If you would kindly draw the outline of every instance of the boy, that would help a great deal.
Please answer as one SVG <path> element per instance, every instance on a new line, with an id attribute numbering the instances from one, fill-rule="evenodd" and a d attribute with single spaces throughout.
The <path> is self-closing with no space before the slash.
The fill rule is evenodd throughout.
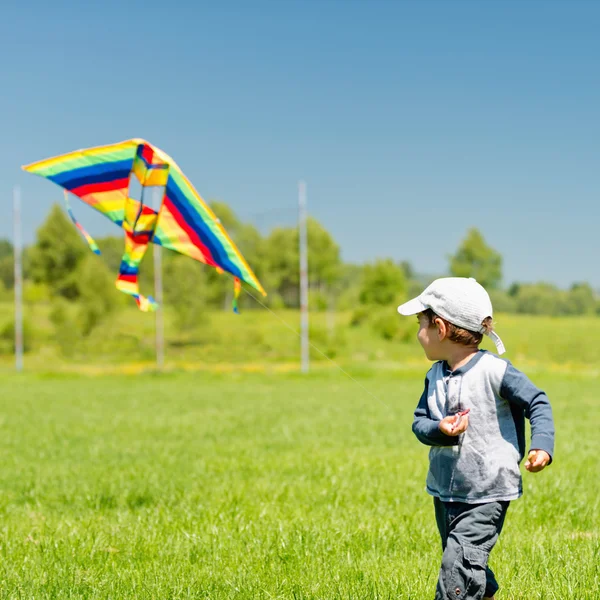
<path id="1" fill-rule="evenodd" d="M 419 326 L 418 338 L 429 360 L 436 361 L 426 376 L 424 390 L 414 414 L 413 431 L 422 444 L 430 446 L 427 492 L 434 497 L 435 515 L 442 542 L 443 556 L 436 592 L 435 600 L 492 600 L 499 587 L 488 564 L 488 557 L 500 534 L 509 503 L 522 495 L 522 483 L 519 465 L 525 454 L 525 416 L 530 420 L 532 439 L 525 466 L 529 472 L 539 472 L 551 463 L 554 450 L 554 427 L 551 407 L 547 397 L 507 361 L 479 348 L 484 333 L 492 338 L 500 355 L 504 352 L 503 344 L 492 328 L 492 304 L 486 290 L 473 279 L 448 277 L 436 280 L 416 298 L 398 307 L 401 315 L 418 315 Z"/>

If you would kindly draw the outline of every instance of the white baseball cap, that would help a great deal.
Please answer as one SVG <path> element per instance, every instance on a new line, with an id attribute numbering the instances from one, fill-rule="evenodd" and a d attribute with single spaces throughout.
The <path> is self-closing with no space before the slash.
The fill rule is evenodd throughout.
<path id="1" fill-rule="evenodd" d="M 488 333 L 482 324 L 485 319 L 493 316 L 492 303 L 486 290 L 474 278 L 448 277 L 436 279 L 417 297 L 399 306 L 398 311 L 401 315 L 409 316 L 431 309 L 435 314 L 458 327 L 471 331 L 488 335 L 494 342 L 499 354 L 505 353 L 505 348 L 499 336 L 493 331 Z"/>

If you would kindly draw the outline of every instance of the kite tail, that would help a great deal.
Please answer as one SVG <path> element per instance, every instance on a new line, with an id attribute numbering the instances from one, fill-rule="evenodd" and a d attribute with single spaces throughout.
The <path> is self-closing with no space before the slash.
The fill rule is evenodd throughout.
<path id="1" fill-rule="evenodd" d="M 139 293 L 137 274 L 133 275 L 120 274 L 116 282 L 116 287 L 118 290 L 131 296 L 135 299 L 139 309 L 143 312 L 155 312 L 158 308 L 158 303 L 150 296 L 146 297 Z"/>
<path id="2" fill-rule="evenodd" d="M 238 300 L 241 290 L 241 282 L 239 278 L 235 277 L 234 280 L 234 295 L 232 304 L 234 313 L 239 314 Z"/>
<path id="3" fill-rule="evenodd" d="M 65 188 L 64 193 L 65 202 L 67 211 L 72 221 L 82 236 L 86 241 L 91 249 L 95 254 L 100 255 L 101 253 L 99 248 L 97 244 L 94 240 L 77 220 L 71 208 L 68 196 L 68 192 Z"/>
<path id="4" fill-rule="evenodd" d="M 138 275 L 139 267 L 148 246 L 148 236 L 134 236 L 130 233 L 126 233 L 126 239 L 125 252 L 123 256 L 119 270 L 119 274 L 115 285 L 118 290 L 133 297 L 141 311 L 145 312 L 154 311 L 158 308 L 158 304 L 151 296 L 146 297 L 141 294 L 139 290 Z"/>

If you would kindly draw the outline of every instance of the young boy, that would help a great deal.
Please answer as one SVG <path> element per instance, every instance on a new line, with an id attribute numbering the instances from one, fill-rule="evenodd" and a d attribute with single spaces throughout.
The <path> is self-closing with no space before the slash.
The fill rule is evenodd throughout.
<path id="1" fill-rule="evenodd" d="M 532 441 L 524 468 L 531 472 L 539 472 L 551 463 L 554 450 L 554 427 L 551 407 L 547 396 L 507 361 L 479 348 L 484 333 L 493 339 L 500 355 L 504 352 L 503 344 L 492 328 L 492 304 L 486 290 L 472 278 L 448 278 L 437 279 L 416 298 L 397 308 L 401 315 L 418 315 L 419 326 L 418 338 L 429 360 L 437 361 L 427 373 L 424 390 L 414 414 L 413 431 L 422 444 L 430 446 L 427 492 L 434 497 L 435 515 L 442 542 L 443 554 L 435 600 L 492 600 L 499 587 L 488 563 L 488 557 L 502 529 L 509 503 L 522 495 L 522 483 L 519 465 L 525 454 L 525 416 L 530 420 Z"/>

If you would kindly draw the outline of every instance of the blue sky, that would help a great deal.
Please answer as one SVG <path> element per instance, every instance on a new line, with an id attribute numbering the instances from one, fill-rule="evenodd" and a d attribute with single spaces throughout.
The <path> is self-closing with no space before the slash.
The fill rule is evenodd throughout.
<path id="1" fill-rule="evenodd" d="M 243 217 L 262 226 L 294 221 L 298 179 L 307 180 L 309 211 L 333 233 L 347 261 L 367 261 L 383 256 L 410 260 L 420 272 L 444 273 L 448 259 L 469 227 L 476 226 L 504 257 L 505 282 L 548 280 L 563 286 L 585 279 L 600 289 L 600 208 L 600 3 L 590 1 L 538 1 L 268 0 L 208 2 L 39 2 L 5 2 L 0 23 L 2 134 L 0 140 L 0 188 L 3 195 L 0 236 L 11 236 L 11 193 L 15 183 L 22 189 L 26 241 L 31 241 L 52 202 L 62 198 L 55 185 L 20 171 L 20 165 L 78 148 L 142 136 L 172 155 L 205 199 L 224 199 Z M 82 205 L 74 208 L 92 234 L 119 233 L 113 225 Z"/>

